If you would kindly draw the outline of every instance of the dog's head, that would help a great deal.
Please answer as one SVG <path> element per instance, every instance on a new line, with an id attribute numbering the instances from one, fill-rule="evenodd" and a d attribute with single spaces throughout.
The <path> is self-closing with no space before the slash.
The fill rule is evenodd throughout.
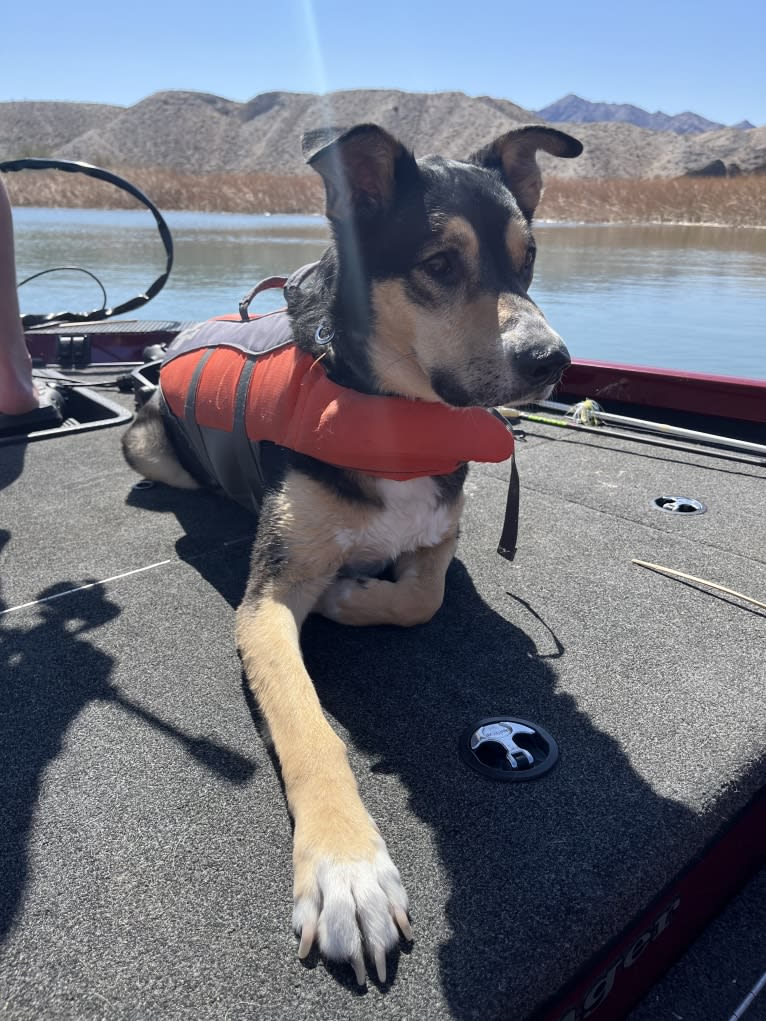
<path id="1" fill-rule="evenodd" d="M 363 124 L 344 131 L 325 129 L 305 135 L 303 144 L 306 161 L 322 176 L 326 188 L 327 214 L 333 230 L 334 324 L 338 329 L 337 360 L 355 364 L 356 377 L 367 377 L 378 390 L 462 406 L 519 403 L 547 396 L 569 362 L 568 350 L 527 294 L 534 268 L 535 246 L 530 224 L 543 187 L 535 153 L 540 149 L 560 157 L 577 157 L 583 148 L 575 138 L 547 126 L 529 126 L 512 130 L 461 162 L 432 155 L 418 160 L 396 139 L 376 125 Z"/>

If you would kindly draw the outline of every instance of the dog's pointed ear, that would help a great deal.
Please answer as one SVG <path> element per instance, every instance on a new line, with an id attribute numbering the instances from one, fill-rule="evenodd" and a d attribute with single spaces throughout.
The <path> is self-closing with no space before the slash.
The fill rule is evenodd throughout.
<path id="1" fill-rule="evenodd" d="M 352 216 L 370 217 L 385 210 L 393 198 L 397 175 L 405 164 L 415 166 L 414 158 L 399 141 L 375 124 L 361 124 L 348 129 L 324 128 L 306 133 L 302 140 L 303 155 L 307 163 L 320 174 L 325 183 L 328 219 L 342 221 Z"/>
<path id="2" fill-rule="evenodd" d="M 571 158 L 578 157 L 584 148 L 579 140 L 559 130 L 541 125 L 530 125 L 511 130 L 469 157 L 467 162 L 480 166 L 499 170 L 506 185 L 515 197 L 522 212 L 527 220 L 531 220 L 540 198 L 542 190 L 542 177 L 536 158 L 537 150 L 543 150 L 556 157 Z"/>

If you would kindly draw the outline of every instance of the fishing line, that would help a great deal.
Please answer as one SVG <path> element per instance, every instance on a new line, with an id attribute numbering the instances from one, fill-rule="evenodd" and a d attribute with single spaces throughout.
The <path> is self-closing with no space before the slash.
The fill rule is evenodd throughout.
<path id="1" fill-rule="evenodd" d="M 171 559 L 158 562 L 135 569 L 107 578 L 95 581 L 60 592 L 8 608 L 0 611 L 0 616 L 54 600 L 93 588 L 114 581 L 144 572 L 171 563 Z"/>

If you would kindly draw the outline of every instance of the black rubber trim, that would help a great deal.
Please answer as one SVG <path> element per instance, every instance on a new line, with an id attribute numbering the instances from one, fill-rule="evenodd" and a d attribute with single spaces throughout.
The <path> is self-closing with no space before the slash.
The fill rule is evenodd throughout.
<path id="1" fill-rule="evenodd" d="M 146 292 L 112 308 L 103 308 L 84 313 L 64 312 L 44 314 L 30 314 L 22 316 L 22 325 L 26 331 L 44 324 L 99 321 L 135 310 L 148 302 L 163 288 L 170 274 L 173 263 L 173 243 L 169 228 L 161 213 L 151 200 L 138 188 L 120 176 L 84 162 L 29 157 L 0 162 L 0 172 L 13 172 L 25 170 L 45 170 L 52 169 L 70 173 L 80 173 L 106 182 L 130 194 L 149 209 L 155 220 L 166 254 L 165 271 L 147 288 Z"/>

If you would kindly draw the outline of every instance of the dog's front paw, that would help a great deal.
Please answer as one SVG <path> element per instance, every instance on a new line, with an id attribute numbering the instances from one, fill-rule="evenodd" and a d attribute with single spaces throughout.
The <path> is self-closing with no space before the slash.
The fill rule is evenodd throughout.
<path id="1" fill-rule="evenodd" d="M 344 577 L 333 582 L 320 598 L 315 608 L 316 612 L 338 623 L 348 625 L 369 624 L 369 613 L 360 615 L 360 607 L 363 612 L 369 600 L 369 593 L 365 592 L 370 587 L 374 588 L 378 580 L 362 576 L 353 578 Z"/>
<path id="2" fill-rule="evenodd" d="M 310 847 L 300 850 L 300 837 L 296 831 L 295 878 L 293 926 L 300 938 L 299 957 L 305 959 L 316 939 L 323 955 L 333 961 L 347 961 L 352 965 L 359 985 L 364 985 L 366 979 L 364 953 L 374 962 L 379 982 L 386 982 L 386 955 L 399 941 L 399 931 L 408 940 L 413 939 L 408 914 L 408 899 L 399 874 L 389 855 L 382 837 L 373 829 L 369 857 L 353 857 L 342 853 L 322 852 Z"/>
<path id="3" fill-rule="evenodd" d="M 420 588 L 411 577 L 395 582 L 376 578 L 361 577 L 337 579 L 323 594 L 315 607 L 315 611 L 340 624 L 355 626 L 391 625 L 407 627 L 425 623 L 431 619 L 441 604 L 442 591 Z"/>

